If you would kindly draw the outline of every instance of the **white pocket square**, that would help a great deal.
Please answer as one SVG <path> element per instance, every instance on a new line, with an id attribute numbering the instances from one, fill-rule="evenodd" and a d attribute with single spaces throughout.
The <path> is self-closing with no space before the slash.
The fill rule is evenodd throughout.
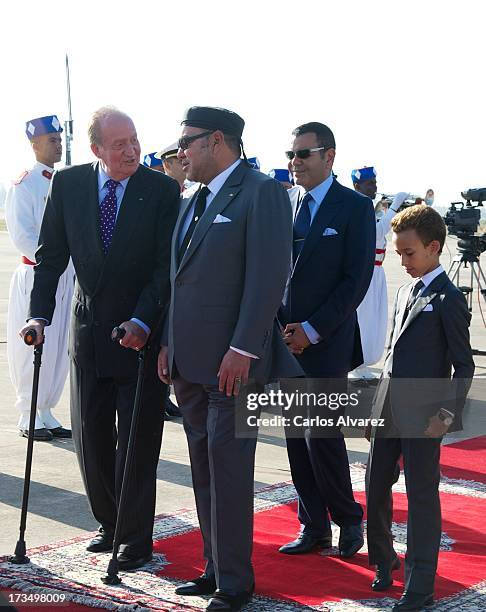
<path id="1" fill-rule="evenodd" d="M 231 222 L 231 219 L 228 218 L 220 214 L 218 214 L 215 218 L 213 222 L 214 223 L 226 223 Z"/>
<path id="2" fill-rule="evenodd" d="M 433 307 L 432 304 L 428 304 L 424 307 L 423 312 L 429 312 L 433 311 Z"/>
<path id="3" fill-rule="evenodd" d="M 325 229 L 322 235 L 323 236 L 331 236 L 336 235 L 339 233 L 334 229 L 329 227 Z"/>

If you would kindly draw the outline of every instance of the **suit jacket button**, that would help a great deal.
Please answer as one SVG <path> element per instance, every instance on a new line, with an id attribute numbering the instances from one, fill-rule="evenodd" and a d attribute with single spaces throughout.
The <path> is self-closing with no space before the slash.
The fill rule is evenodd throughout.
<path id="1" fill-rule="evenodd" d="M 98 321 L 94 321 L 94 326 L 98 327 L 100 326 L 100 322 Z"/>

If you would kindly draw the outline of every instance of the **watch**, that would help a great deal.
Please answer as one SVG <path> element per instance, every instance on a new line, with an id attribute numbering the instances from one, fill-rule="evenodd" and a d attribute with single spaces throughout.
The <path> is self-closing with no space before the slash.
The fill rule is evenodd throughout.
<path id="1" fill-rule="evenodd" d="M 453 422 L 454 418 L 449 412 L 442 409 L 438 411 L 438 417 L 448 428 Z"/>

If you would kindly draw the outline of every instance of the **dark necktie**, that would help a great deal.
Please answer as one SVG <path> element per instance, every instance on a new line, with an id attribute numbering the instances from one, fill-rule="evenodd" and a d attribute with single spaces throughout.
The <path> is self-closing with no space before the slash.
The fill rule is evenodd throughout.
<path id="1" fill-rule="evenodd" d="M 100 230 L 104 253 L 106 255 L 110 246 L 114 232 L 117 210 L 117 203 L 116 188 L 120 183 L 111 179 L 109 179 L 105 184 L 108 190 L 107 194 L 102 201 L 100 207 Z"/>
<path id="2" fill-rule="evenodd" d="M 424 283 L 420 279 L 414 286 L 409 296 L 402 320 L 402 328 L 417 298 L 419 291 L 424 287 Z"/>
<path id="3" fill-rule="evenodd" d="M 180 245 L 178 254 L 180 263 L 189 245 L 196 226 L 201 217 L 205 213 L 207 196 L 211 192 L 205 185 L 198 193 L 194 208 L 193 217 L 185 235 Z"/>
<path id="4" fill-rule="evenodd" d="M 302 250 L 305 240 L 309 232 L 311 224 L 311 216 L 309 203 L 312 199 L 312 197 L 308 192 L 304 197 L 301 203 L 294 222 L 293 235 L 293 259 L 294 263 Z"/>

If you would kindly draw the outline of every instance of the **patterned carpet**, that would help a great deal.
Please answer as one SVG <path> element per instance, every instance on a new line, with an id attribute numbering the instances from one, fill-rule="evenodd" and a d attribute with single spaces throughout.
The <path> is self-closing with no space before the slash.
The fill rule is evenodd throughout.
<path id="1" fill-rule="evenodd" d="M 203 610 L 208 602 L 205 598 L 185 598 L 177 596 L 174 591 L 177 584 L 198 574 L 202 568 L 201 543 L 195 510 L 191 509 L 156 518 L 154 531 L 155 551 L 153 562 L 136 573 L 121 573 L 123 584 L 115 588 L 104 585 L 100 579 L 106 572 L 108 558 L 106 554 L 91 554 L 84 550 L 90 535 L 29 550 L 31 564 L 13 567 L 5 558 L 0 558 L 0 586 L 18 595 L 62 594 L 65 604 L 43 607 L 50 610 L 64 609 L 81 610 L 84 606 L 124 611 L 157 610 L 178 611 Z M 339 612 L 388 610 L 403 590 L 403 569 L 394 574 L 395 584 L 386 594 L 375 593 L 369 588 L 374 572 L 368 567 L 366 546 L 350 561 L 340 559 L 335 548 L 292 558 L 277 552 L 278 546 L 294 537 L 297 529 L 295 490 L 290 483 L 282 483 L 259 491 L 255 497 L 255 529 L 254 562 L 257 579 L 256 595 L 247 610 L 270 612 L 308 610 Z M 443 530 L 436 586 L 436 602 L 430 610 L 444 611 L 479 612 L 486 609 L 486 531 L 484 517 L 486 513 L 486 437 L 442 447 L 443 475 L 440 487 L 443 521 Z M 403 474 L 394 489 L 394 530 L 396 551 L 401 555 L 405 553 L 407 507 Z M 353 463 L 351 470 L 354 489 L 358 500 L 365 506 L 364 487 L 365 466 Z M 29 607 L 25 604 L 15 606 L 20 610 L 38 609 Z M 333 538 L 336 545 L 339 531 L 336 527 Z"/>

